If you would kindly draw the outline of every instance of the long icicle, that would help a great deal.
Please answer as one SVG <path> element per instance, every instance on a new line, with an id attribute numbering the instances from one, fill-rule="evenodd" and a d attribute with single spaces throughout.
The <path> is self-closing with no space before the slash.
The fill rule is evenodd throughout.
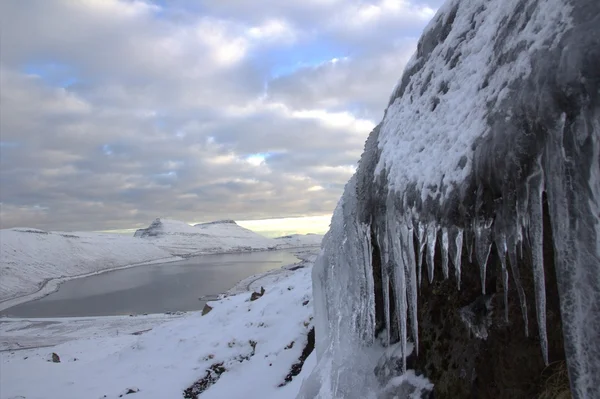
<path id="1" fill-rule="evenodd" d="M 418 276 L 418 284 L 420 288 L 422 281 L 422 267 L 424 255 L 425 247 L 427 243 L 426 228 L 425 224 L 419 221 L 418 228 L 418 243 L 419 247 L 418 260 L 417 268 Z"/>
<path id="2" fill-rule="evenodd" d="M 463 230 L 459 228 L 456 235 L 455 242 L 455 246 L 456 250 L 454 260 L 455 269 L 455 273 L 456 277 L 458 290 L 460 291 L 461 283 L 461 265 L 462 259 L 463 237 Z"/>
<path id="3" fill-rule="evenodd" d="M 502 279 L 504 294 L 504 312 L 505 320 L 508 324 L 509 319 L 508 298 L 508 289 L 509 279 L 506 261 L 507 253 L 507 247 L 505 234 L 502 232 L 496 234 L 496 246 L 497 252 L 501 262 L 502 272 Z"/>
<path id="4" fill-rule="evenodd" d="M 437 237 L 437 227 L 434 222 L 430 222 L 427 227 L 427 260 L 429 284 L 433 282 L 434 274 L 434 264 L 435 252 Z"/>
<path id="5" fill-rule="evenodd" d="M 444 279 L 448 279 L 449 275 L 448 260 L 449 262 L 449 239 L 448 230 L 445 226 L 442 229 L 442 244 L 441 248 L 442 260 L 442 268 Z"/>
<path id="6" fill-rule="evenodd" d="M 408 310 L 412 335 L 416 354 L 418 355 L 419 351 L 418 320 L 417 307 L 418 303 L 417 280 L 417 274 L 416 272 L 417 264 L 415 256 L 414 239 L 414 230 L 411 219 L 407 216 L 406 222 L 401 225 L 400 231 L 402 239 L 402 252 L 404 257 L 404 261 L 406 278 L 406 291 L 408 302 Z"/>
<path id="7" fill-rule="evenodd" d="M 396 309 L 398 317 L 399 329 L 399 336 L 402 355 L 402 372 L 406 372 L 406 356 L 407 334 L 407 314 L 406 293 L 405 268 L 401 248 L 400 236 L 398 221 L 394 218 L 388 225 L 388 234 L 394 266 L 393 273 L 395 284 L 395 289 Z"/>
<path id="8" fill-rule="evenodd" d="M 390 296 L 389 287 L 390 283 L 389 278 L 389 256 L 386 236 L 379 231 L 377 236 L 377 240 L 380 248 L 381 259 L 382 283 L 382 289 L 384 308 L 385 336 L 385 343 L 386 347 L 389 347 L 391 339 L 390 338 L 391 331 L 390 310 Z"/>
<path id="9" fill-rule="evenodd" d="M 512 275 L 516 286 L 525 327 L 525 335 L 529 337 L 527 302 L 525 293 L 521 281 L 517 257 L 517 249 L 521 234 L 517 231 L 521 229 L 518 224 L 509 236 L 507 246 Z"/>
<path id="10" fill-rule="evenodd" d="M 359 232 L 364 238 L 362 243 L 363 247 L 364 267 L 365 278 L 366 304 L 364 312 L 365 338 L 367 342 L 373 342 L 375 329 L 376 318 L 375 311 L 375 286 L 373 273 L 372 254 L 371 229 L 370 224 L 361 224 L 359 227 Z"/>
<path id="11" fill-rule="evenodd" d="M 476 256 L 480 269 L 480 275 L 482 290 L 482 294 L 486 294 L 486 279 L 487 263 L 489 256 L 492 242 L 491 239 L 491 233 L 490 228 L 492 221 L 480 220 L 474 223 L 475 238 Z"/>
<path id="12" fill-rule="evenodd" d="M 531 246 L 534 278 L 536 310 L 538 325 L 538 330 L 545 364 L 548 365 L 548 347 L 546 325 L 546 299 L 545 280 L 543 250 L 543 222 L 542 199 L 544 180 L 541 164 L 538 171 L 529 180 L 530 187 L 529 210 L 529 238 Z"/>

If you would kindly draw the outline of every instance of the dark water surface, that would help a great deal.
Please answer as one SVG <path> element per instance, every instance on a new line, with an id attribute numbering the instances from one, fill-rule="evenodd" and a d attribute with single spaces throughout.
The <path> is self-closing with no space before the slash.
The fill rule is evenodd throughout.
<path id="1" fill-rule="evenodd" d="M 206 255 L 170 263 L 142 266 L 108 272 L 101 274 L 68 281 L 60 285 L 59 290 L 41 299 L 18 305 L 0 312 L 1 315 L 16 317 L 65 317 L 119 315 L 201 310 L 205 302 L 198 299 L 201 297 L 219 294 L 233 287 L 237 282 L 252 275 L 298 262 L 297 257 L 279 250 L 238 254 Z"/>

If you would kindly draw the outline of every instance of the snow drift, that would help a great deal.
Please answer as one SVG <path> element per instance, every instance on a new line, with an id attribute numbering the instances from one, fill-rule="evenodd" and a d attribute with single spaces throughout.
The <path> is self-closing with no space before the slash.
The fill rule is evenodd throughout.
<path id="1" fill-rule="evenodd" d="M 188 256 L 212 253 L 238 252 L 275 249 L 277 243 L 272 239 L 260 235 L 238 225 L 233 220 L 226 220 L 192 225 L 176 220 L 158 218 L 152 222 L 148 228 L 136 230 L 134 236 L 152 243 L 174 255 L 183 256 Z"/>
<path id="2" fill-rule="evenodd" d="M 460 285 L 464 256 L 480 266 L 481 290 L 485 295 L 489 258 L 499 259 L 505 299 L 509 283 L 516 285 L 524 318 L 535 317 L 541 357 L 548 363 L 546 322 L 545 263 L 542 238 L 551 234 L 566 352 L 572 394 L 576 398 L 597 397 L 600 379 L 600 137 L 600 4 L 595 0 L 450 0 L 444 5 L 422 35 L 415 53 L 392 95 L 382 122 L 369 136 L 356 175 L 350 180 L 333 216 L 331 227 L 324 240 L 324 249 L 313 270 L 318 366 L 303 388 L 303 397 L 375 397 L 395 374 L 375 375 L 375 365 L 383 359 L 381 348 L 399 342 L 400 371 L 405 370 L 409 335 L 419 349 L 418 300 L 421 281 L 452 278 Z M 534 276 L 534 296 L 526 297 L 522 288 L 522 275 Z M 535 315 L 528 315 L 526 302 L 535 302 Z M 518 270 L 524 256 L 529 260 L 527 269 Z M 543 223 L 543 213 L 548 212 L 550 223 Z"/>
<path id="3" fill-rule="evenodd" d="M 35 292 L 47 280 L 61 277 L 81 275 L 149 261 L 174 259 L 169 253 L 148 242 L 134 238 L 113 234 L 89 233 L 72 233 L 50 232 L 34 229 L 15 228 L 0 230 L 0 301 Z"/>

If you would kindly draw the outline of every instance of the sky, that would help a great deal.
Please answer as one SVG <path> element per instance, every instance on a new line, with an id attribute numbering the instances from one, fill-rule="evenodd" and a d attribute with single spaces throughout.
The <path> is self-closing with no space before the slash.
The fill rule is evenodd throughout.
<path id="1" fill-rule="evenodd" d="M 167 217 L 193 223 L 232 218 L 260 232 L 324 232 L 346 182 L 354 172 L 368 134 L 381 119 L 391 93 L 414 49 L 422 31 L 443 1 L 439 0 L 213 0 L 191 1 L 178 0 L 132 1 L 102 0 L 27 0 L 0 2 L 0 228 L 33 227 L 49 230 L 120 230 L 147 226 L 155 217 Z"/>

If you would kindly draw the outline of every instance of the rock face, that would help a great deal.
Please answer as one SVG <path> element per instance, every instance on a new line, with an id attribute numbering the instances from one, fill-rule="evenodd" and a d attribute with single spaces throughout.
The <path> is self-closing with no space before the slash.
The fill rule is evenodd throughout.
<path id="1" fill-rule="evenodd" d="M 544 382 L 555 365 L 566 359 L 574 398 L 600 398 L 600 91 L 600 2 L 593 0 L 450 0 L 443 6 L 424 33 L 390 101 L 383 120 L 369 136 L 356 175 L 350 180 L 335 212 L 313 272 L 318 367 L 304 385 L 301 397 L 368 397 L 374 392 L 387 392 L 396 375 L 375 376 L 375 366 L 395 344 L 401 354 L 397 370 L 415 368 L 433 381 L 435 398 L 504 398 L 537 397 L 544 389 Z M 415 343 L 415 354 L 409 356 L 407 339 Z"/>

